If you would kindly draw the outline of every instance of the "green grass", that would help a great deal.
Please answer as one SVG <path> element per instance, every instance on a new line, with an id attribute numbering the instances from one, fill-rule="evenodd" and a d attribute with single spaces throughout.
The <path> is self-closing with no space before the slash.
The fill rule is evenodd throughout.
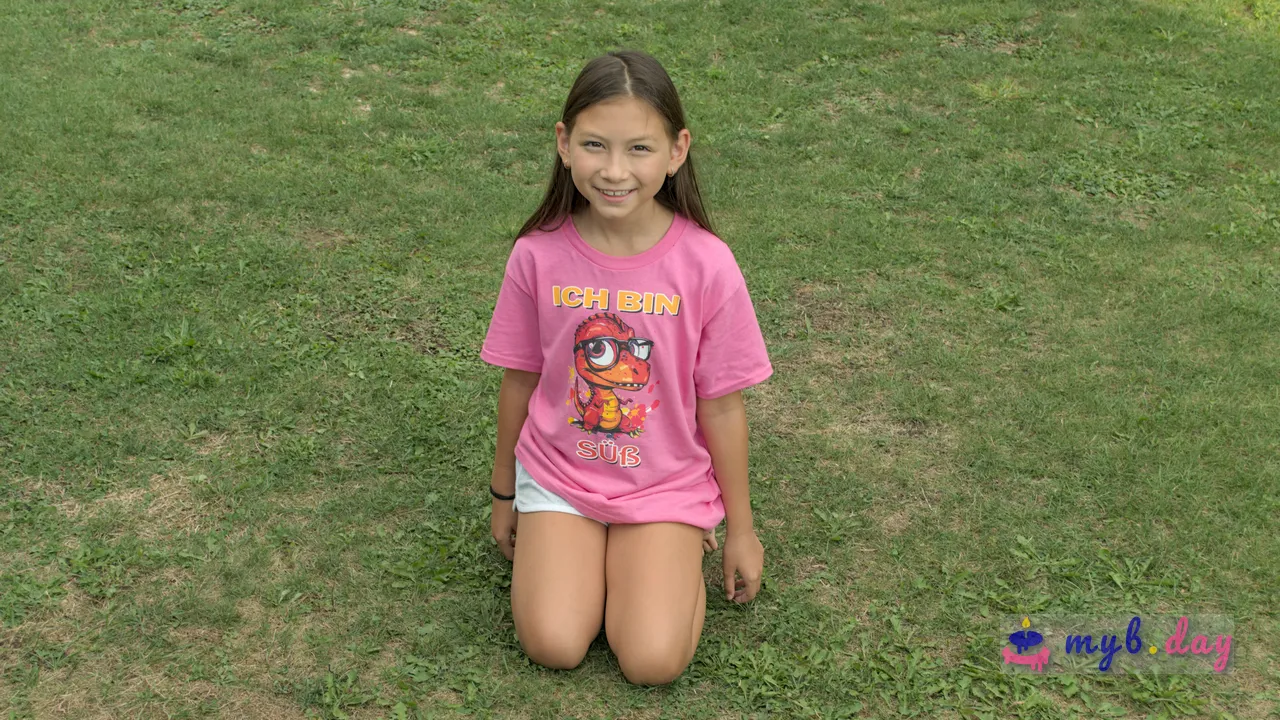
<path id="1" fill-rule="evenodd" d="M 496 3 L 431 0 L 10 0 L 0 35 L 0 708 L 11 717 L 636 717 L 1276 717 L 1279 713 L 1280 439 L 1280 5 L 1275 0 L 867 2 Z M 752 434 L 752 498 L 766 555 L 766 591 L 742 608 L 710 591 L 703 639 L 690 669 L 672 686 L 648 691 L 626 685 L 602 636 L 576 671 L 545 671 L 523 658 L 509 618 L 509 567 L 488 538 L 487 496 L 500 372 L 477 359 L 513 233 L 536 205 L 553 160 L 553 125 L 569 84 L 585 59 L 618 46 L 642 47 L 664 61 L 683 95 L 710 210 L 746 272 L 777 374 L 747 394 Z M 1003 613 L 1219 613 L 1235 619 L 1236 666 L 1229 676 L 1016 678 L 1000 673 L 993 620 Z M 705 567 L 718 588 L 719 553 Z"/>

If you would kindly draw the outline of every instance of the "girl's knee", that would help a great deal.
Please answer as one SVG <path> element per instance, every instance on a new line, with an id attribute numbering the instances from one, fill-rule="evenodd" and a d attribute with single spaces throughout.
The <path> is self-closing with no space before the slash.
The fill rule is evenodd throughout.
<path id="1" fill-rule="evenodd" d="M 590 645 L 590 639 L 586 642 L 569 637 L 564 633 L 527 631 L 522 634 L 518 633 L 518 639 L 523 650 L 530 659 L 537 664 L 550 669 L 568 670 L 576 668 L 583 661 Z"/>
<path id="2" fill-rule="evenodd" d="M 630 683 L 638 685 L 665 685 L 675 680 L 685 671 L 691 660 L 687 638 L 682 641 L 674 638 L 669 642 L 657 642 L 653 639 L 625 648 L 615 648 L 614 651 L 623 674 Z"/>

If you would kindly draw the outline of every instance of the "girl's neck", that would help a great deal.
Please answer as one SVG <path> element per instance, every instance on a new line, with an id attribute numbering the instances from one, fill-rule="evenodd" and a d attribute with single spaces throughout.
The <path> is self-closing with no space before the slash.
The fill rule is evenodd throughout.
<path id="1" fill-rule="evenodd" d="M 617 219 L 600 218 L 589 205 L 573 215 L 574 226 L 583 241 L 592 247 L 607 255 L 623 257 L 641 254 L 656 245 L 666 234 L 674 220 L 674 213 L 657 202 L 652 202 L 649 211 L 638 210 L 623 218 Z"/>

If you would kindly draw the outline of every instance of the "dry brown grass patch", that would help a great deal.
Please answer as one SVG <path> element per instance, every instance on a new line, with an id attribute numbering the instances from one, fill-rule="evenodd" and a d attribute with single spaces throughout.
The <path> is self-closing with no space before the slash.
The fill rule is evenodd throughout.
<path id="1" fill-rule="evenodd" d="M 122 717 L 167 717 L 178 711 L 192 709 L 204 704 L 216 704 L 222 717 L 233 717 L 248 720 L 288 720 L 305 718 L 304 712 L 294 702 L 263 689 L 216 685 L 204 680 L 193 681 L 175 678 L 156 670 L 131 671 L 116 654 L 105 654 L 88 660 L 76 668 L 62 668 L 42 676 L 30 698 L 36 718 L 74 718 L 78 720 L 115 720 Z"/>
<path id="2" fill-rule="evenodd" d="M 821 103 L 823 107 L 823 113 L 827 121 L 833 123 L 838 122 L 842 114 L 839 105 L 828 99 L 823 99 Z"/>
<path id="3" fill-rule="evenodd" d="M 807 431 L 807 426 L 803 419 L 809 415 L 809 401 L 796 401 L 786 390 L 780 382 L 767 382 L 750 389 L 747 403 L 749 416 L 755 422 L 759 422 L 759 427 L 771 435 L 783 437 L 794 437 Z"/>
<path id="4" fill-rule="evenodd" d="M 138 527 L 138 536 L 144 539 L 152 539 L 175 532 L 198 533 L 213 525 L 206 512 L 207 504 L 196 500 L 192 492 L 192 485 L 196 478 L 182 477 L 175 474 L 158 475 L 150 477 L 150 502 L 145 501 L 146 493 L 133 492 L 119 500 L 128 504 L 145 505 L 142 509 L 142 521 Z"/>
<path id="5" fill-rule="evenodd" d="M 631 711 L 618 716 L 620 720 L 655 720 L 658 718 L 663 717 L 661 709 L 657 708 L 645 708 Z"/>
<path id="6" fill-rule="evenodd" d="M 870 92 L 856 96 L 852 99 L 853 104 L 862 110 L 867 112 L 887 107 L 889 99 L 888 95 L 878 89 L 874 89 Z"/>
<path id="7" fill-rule="evenodd" d="M 223 433 L 202 436 L 201 441 L 195 452 L 197 455 L 204 456 L 211 454 L 215 454 L 222 455 L 222 452 L 228 441 L 228 435 Z"/>
<path id="8" fill-rule="evenodd" d="M 431 317 L 422 317 L 405 325 L 394 339 L 398 341 L 406 342 L 417 351 L 424 354 L 434 354 L 443 349 L 447 349 L 451 346 L 445 335 L 441 333 L 437 325 Z"/>
<path id="9" fill-rule="evenodd" d="M 425 699 L 439 705 L 452 706 L 461 706 L 464 701 L 463 695 L 451 689 L 438 689 L 427 695 Z M 521 715 L 518 717 L 527 717 L 527 715 Z"/>
<path id="10" fill-rule="evenodd" d="M 878 524 L 884 534 L 891 537 L 901 534 L 911 523 L 911 515 L 905 510 L 899 509 L 881 518 Z"/>
<path id="11" fill-rule="evenodd" d="M 351 244 L 350 239 L 340 230 L 324 228 L 309 228 L 299 233 L 299 239 L 308 249 L 333 249 Z"/>
<path id="12" fill-rule="evenodd" d="M 25 573 L 40 572 L 39 566 L 35 566 L 34 558 L 28 553 L 23 551 L 15 551 L 0 554 L 0 574 L 18 571 Z M 47 575 L 37 575 L 38 579 L 47 579 Z"/>
<path id="13" fill-rule="evenodd" d="M 1147 230 L 1150 225 L 1152 217 L 1147 208 L 1140 207 L 1123 207 L 1118 215 L 1120 220 L 1141 230 Z"/>
<path id="14" fill-rule="evenodd" d="M 69 584 L 64 595 L 56 607 L 42 609 L 32 614 L 21 624 L 11 629 L 0 628 L 0 647 L 19 647 L 27 643 L 26 639 L 38 637 L 45 642 L 60 645 L 67 645 L 95 631 L 85 629 L 94 627 L 94 615 L 98 608 L 94 600 L 76 588 L 73 584 Z"/>
<path id="15" fill-rule="evenodd" d="M 168 634 L 171 641 L 179 647 L 192 647 L 201 648 L 218 647 L 222 645 L 223 635 L 221 631 L 205 627 L 180 626 L 169 629 Z"/>
<path id="16" fill-rule="evenodd" d="M 99 499 L 85 502 L 64 495 L 58 499 L 49 499 L 50 504 L 71 520 L 85 521 L 99 517 L 106 513 L 122 513 L 136 516 L 138 521 L 133 527 L 140 538 L 149 540 L 177 532 L 199 532 L 210 523 L 206 513 L 207 505 L 194 499 L 191 486 L 194 479 L 172 473 L 167 475 L 153 474 L 149 480 L 149 488 L 127 488 L 111 492 Z M 78 540 L 72 535 L 64 538 L 64 545 L 71 549 L 78 545 Z"/>
<path id="17" fill-rule="evenodd" d="M 1273 718 L 1276 705 L 1273 693 L 1268 693 L 1274 686 L 1272 680 L 1280 670 L 1280 660 L 1269 649 L 1276 646 L 1274 633 L 1267 633 L 1259 622 L 1247 622 L 1236 627 L 1235 633 L 1237 637 L 1253 639 L 1247 643 L 1239 643 L 1239 650 L 1233 649 L 1233 653 L 1244 652 L 1244 660 L 1238 655 L 1233 658 L 1230 670 L 1231 680 L 1242 692 L 1235 700 L 1240 704 L 1230 708 L 1234 717 L 1244 719 Z"/>
<path id="18" fill-rule="evenodd" d="M 288 677 L 301 680 L 320 672 L 316 659 L 304 639 L 307 632 L 325 627 L 316 614 L 306 614 L 287 623 L 279 612 L 265 608 L 255 598 L 246 598 L 236 603 L 236 609 L 242 620 L 233 636 L 228 637 L 227 642 L 234 649 L 237 671 L 244 673 L 246 677 L 262 678 L 264 682 L 273 675 L 272 668 L 286 668 Z"/>
<path id="19" fill-rule="evenodd" d="M 811 556 L 797 558 L 794 568 L 793 584 L 803 584 L 812 578 L 813 582 L 809 586 L 808 591 L 812 600 L 824 606 L 843 610 L 847 608 L 843 587 L 832 583 L 825 577 L 813 577 L 828 572 L 828 565 Z"/>
<path id="20" fill-rule="evenodd" d="M 885 313 L 859 305 L 853 288 L 839 284 L 807 283 L 796 288 L 793 300 L 816 332 L 838 334 L 851 333 L 855 336 L 881 337 L 892 334 L 892 319 Z M 858 277 L 858 293 L 864 293 L 879 281 L 876 273 L 868 273 Z"/>
<path id="21" fill-rule="evenodd" d="M 293 515 L 311 516 L 319 509 L 325 501 L 335 497 L 340 493 L 344 495 L 359 495 L 367 486 L 359 482 L 353 482 L 339 485 L 332 485 L 314 486 L 309 489 L 280 496 L 276 499 L 276 504 L 282 513 Z M 265 527 L 272 523 L 263 523 Z"/>

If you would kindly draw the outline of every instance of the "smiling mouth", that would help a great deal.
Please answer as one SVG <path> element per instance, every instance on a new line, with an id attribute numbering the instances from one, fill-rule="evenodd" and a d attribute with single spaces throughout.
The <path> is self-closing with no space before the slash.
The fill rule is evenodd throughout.
<path id="1" fill-rule="evenodd" d="M 628 389 L 638 389 L 643 387 L 643 383 L 637 383 L 615 382 L 615 385 L 621 388 Z"/>
<path id="2" fill-rule="evenodd" d="M 624 197 L 634 191 L 634 189 L 623 191 L 614 191 L 597 188 L 598 191 L 607 196 L 612 197 Z"/>

